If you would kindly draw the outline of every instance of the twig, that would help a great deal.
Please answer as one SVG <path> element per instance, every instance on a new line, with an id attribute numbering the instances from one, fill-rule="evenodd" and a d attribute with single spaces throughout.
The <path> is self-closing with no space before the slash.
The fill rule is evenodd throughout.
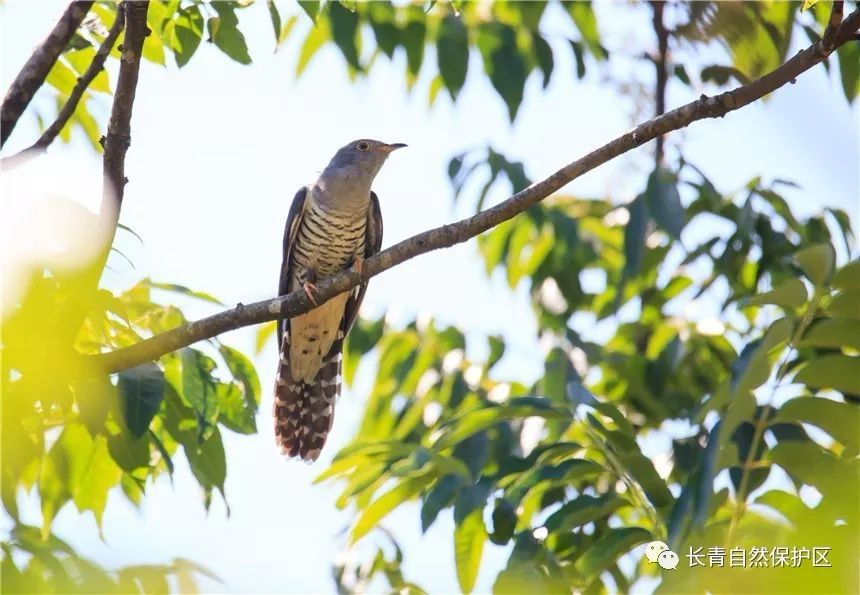
<path id="1" fill-rule="evenodd" d="M 844 6 L 844 0 L 834 0 L 831 11 L 829 20 L 823 35 L 823 39 L 824 47 L 832 52 L 834 48 L 833 44 L 835 41 L 836 32 L 842 22 Z"/>
<path id="2" fill-rule="evenodd" d="M 660 116 L 665 112 L 666 90 L 668 79 L 667 65 L 668 43 L 668 33 L 663 20 L 665 1 L 661 0 L 651 0 L 653 15 L 653 26 L 658 42 L 658 52 L 654 61 L 656 72 L 655 95 L 655 115 Z M 662 165 L 664 156 L 664 138 L 661 134 L 656 140 L 655 160 L 657 166 Z"/>
<path id="3" fill-rule="evenodd" d="M 499 204 L 463 220 L 424 232 L 403 241 L 366 260 L 361 273 L 350 270 L 344 271 L 318 284 L 317 303 L 321 304 L 378 274 L 418 255 L 466 241 L 521 213 L 575 179 L 614 158 L 662 135 L 685 127 L 698 120 L 722 117 L 759 99 L 788 83 L 826 58 L 830 53 L 820 41 L 798 53 L 777 69 L 748 84 L 713 97 L 706 96 L 650 120 L 564 167 L 542 181 L 535 183 Z M 285 296 L 245 305 L 240 309 L 232 309 L 167 331 L 133 345 L 106 353 L 84 357 L 104 372 L 112 373 L 154 360 L 167 353 L 231 330 L 276 319 L 294 317 L 315 307 L 302 290 Z M 860 27 L 860 8 L 851 13 L 836 31 L 834 48 L 848 40 Z"/>
<path id="4" fill-rule="evenodd" d="M 117 9 L 116 18 L 103 42 L 96 53 L 90 65 L 83 75 L 79 77 L 66 102 L 53 123 L 49 126 L 35 143 L 12 156 L 0 159 L 0 168 L 6 171 L 19 166 L 40 154 L 44 152 L 55 139 L 75 111 L 86 90 L 98 74 L 102 71 L 105 61 L 123 28 L 124 18 L 122 13 L 124 4 L 120 4 Z"/>
<path id="5" fill-rule="evenodd" d="M 34 51 L 11 85 L 0 107 L 0 147 L 3 146 L 29 103 L 66 47 L 88 12 L 94 1 L 73 1 L 71 2 L 49 35 Z"/>

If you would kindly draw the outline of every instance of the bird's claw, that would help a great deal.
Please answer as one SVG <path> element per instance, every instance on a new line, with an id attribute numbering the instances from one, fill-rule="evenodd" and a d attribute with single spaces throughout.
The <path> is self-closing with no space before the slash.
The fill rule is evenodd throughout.
<path id="1" fill-rule="evenodd" d="M 315 295 L 318 290 L 316 285 L 310 282 L 304 282 L 302 286 L 304 291 L 311 302 L 316 306 L 318 305 Z"/>
<path id="2" fill-rule="evenodd" d="M 362 273 L 364 257 L 359 256 L 354 259 L 351 268 L 360 275 Z"/>

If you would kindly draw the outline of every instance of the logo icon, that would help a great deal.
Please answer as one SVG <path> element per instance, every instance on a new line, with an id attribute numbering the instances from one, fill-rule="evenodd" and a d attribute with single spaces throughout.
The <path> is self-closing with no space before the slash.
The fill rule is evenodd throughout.
<path id="1" fill-rule="evenodd" d="M 672 570 L 676 569 L 679 563 L 679 556 L 674 552 L 670 551 L 668 545 L 661 541 L 654 541 L 647 544 L 645 550 L 645 556 L 651 564 L 656 563 L 662 568 L 666 570 Z"/>
<path id="2" fill-rule="evenodd" d="M 661 567 L 665 570 L 672 570 L 676 569 L 679 563 L 679 557 L 677 553 L 667 550 L 660 553 L 658 557 L 658 562 Z"/>

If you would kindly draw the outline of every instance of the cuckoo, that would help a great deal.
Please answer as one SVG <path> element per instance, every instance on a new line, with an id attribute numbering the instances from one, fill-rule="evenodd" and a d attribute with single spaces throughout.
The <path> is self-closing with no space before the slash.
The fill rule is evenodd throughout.
<path id="1" fill-rule="evenodd" d="M 287 219 L 283 242 L 283 259 L 280 273 L 279 296 L 301 289 L 316 306 L 305 314 L 278 321 L 278 338 L 280 353 L 273 408 L 276 441 L 284 454 L 311 462 L 318 458 L 334 419 L 334 409 L 341 390 L 341 370 L 342 344 L 356 319 L 366 288 L 366 282 L 317 306 L 315 283 L 350 267 L 360 272 L 364 258 L 379 252 L 382 239 L 382 220 L 378 198 L 371 188 L 373 180 L 392 151 L 407 146 L 401 143 L 389 144 L 369 139 L 360 139 L 340 148 L 315 182 L 300 189 L 294 197 Z"/>

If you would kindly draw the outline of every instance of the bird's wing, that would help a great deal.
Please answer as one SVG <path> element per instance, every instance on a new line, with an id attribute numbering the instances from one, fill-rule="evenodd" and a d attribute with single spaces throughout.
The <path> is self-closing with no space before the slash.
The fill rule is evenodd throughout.
<path id="1" fill-rule="evenodd" d="M 371 192 L 366 226 L 365 247 L 365 259 L 379 252 L 381 248 L 383 231 L 383 221 L 378 198 L 375 192 Z M 350 293 L 345 308 L 343 326 L 344 335 L 348 334 L 357 317 L 359 309 L 367 289 L 367 282 L 363 282 Z"/>
<path id="2" fill-rule="evenodd" d="M 302 187 L 296 194 L 291 205 L 285 227 L 283 242 L 283 257 L 280 274 L 278 296 L 289 294 L 289 285 L 292 274 L 291 265 L 292 267 L 291 251 L 296 239 L 299 226 L 302 219 L 307 191 L 307 187 Z M 280 317 L 277 322 L 277 343 L 280 349 L 286 320 Z"/>

